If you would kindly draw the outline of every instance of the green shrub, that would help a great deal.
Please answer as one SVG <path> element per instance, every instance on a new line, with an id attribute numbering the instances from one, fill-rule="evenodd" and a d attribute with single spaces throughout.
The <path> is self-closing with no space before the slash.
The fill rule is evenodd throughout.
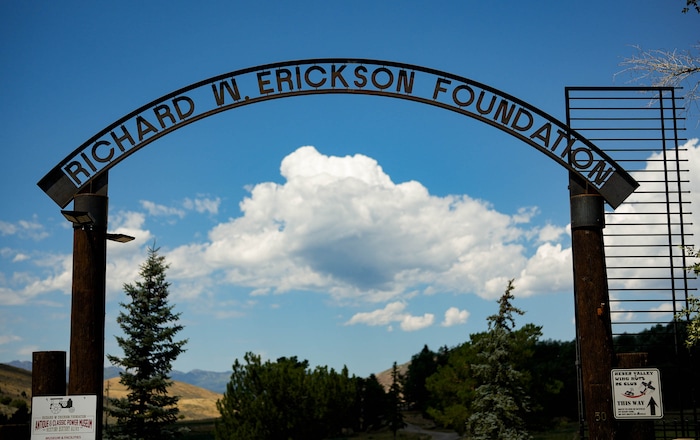
<path id="1" fill-rule="evenodd" d="M 17 399 L 13 399 L 10 403 L 9 406 L 14 407 L 18 409 L 25 408 L 28 406 L 26 401 L 18 398 Z"/>

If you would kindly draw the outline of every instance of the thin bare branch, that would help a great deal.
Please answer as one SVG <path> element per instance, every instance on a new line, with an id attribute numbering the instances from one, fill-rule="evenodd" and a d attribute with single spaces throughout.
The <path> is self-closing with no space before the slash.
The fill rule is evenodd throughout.
<path id="1" fill-rule="evenodd" d="M 667 87 L 683 88 L 683 96 L 685 100 L 686 109 L 689 113 L 692 106 L 700 110 L 700 43 L 692 46 L 688 51 L 675 50 L 671 51 L 658 49 L 644 50 L 638 46 L 634 46 L 637 50 L 637 55 L 625 59 L 619 64 L 625 68 L 614 76 L 625 74 L 631 77 L 629 82 L 644 85 Z"/>

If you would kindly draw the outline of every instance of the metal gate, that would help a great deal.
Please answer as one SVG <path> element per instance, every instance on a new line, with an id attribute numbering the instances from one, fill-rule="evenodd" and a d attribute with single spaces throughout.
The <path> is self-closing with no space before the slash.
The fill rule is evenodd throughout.
<path id="1" fill-rule="evenodd" d="M 697 358 L 683 346 L 683 322 L 675 319 L 676 314 L 687 305 L 688 296 L 696 289 L 691 282 L 695 275 L 685 270 L 691 263 L 686 251 L 692 238 L 686 227 L 691 224 L 691 208 L 688 198 L 689 171 L 687 165 L 687 151 L 684 147 L 682 107 L 673 87 L 567 87 L 566 92 L 567 124 L 614 158 L 640 183 L 640 187 L 616 210 L 606 209 L 604 236 L 612 327 L 616 352 L 651 352 L 650 365 L 663 365 L 661 382 L 669 384 L 669 393 L 664 392 L 665 416 L 656 426 L 657 438 L 699 437 L 697 406 L 697 387 L 692 381 L 700 370 Z"/>

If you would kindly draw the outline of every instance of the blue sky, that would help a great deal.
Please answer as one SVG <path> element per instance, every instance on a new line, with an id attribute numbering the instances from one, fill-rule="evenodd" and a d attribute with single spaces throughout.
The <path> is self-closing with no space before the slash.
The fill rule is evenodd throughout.
<path id="1" fill-rule="evenodd" d="M 316 96 L 279 99 L 231 110 L 184 127 L 137 152 L 110 171 L 110 230 L 136 236 L 134 243 L 108 245 L 106 352 L 120 354 L 114 338 L 123 282 L 134 282 L 148 246 L 156 242 L 170 265 L 171 294 L 190 342 L 174 368 L 225 371 L 248 350 L 272 359 L 291 355 L 364 376 L 407 361 L 423 347 L 455 346 L 483 329 L 509 279 L 515 277 L 517 305 L 527 312 L 521 321 L 542 325 L 545 339 L 574 339 L 567 171 L 534 149 L 496 129 L 456 113 L 408 101 L 366 96 Z M 637 53 L 635 47 L 685 50 L 699 41 L 700 15 L 680 13 L 685 1 L 593 1 L 585 2 L 299 2 L 119 2 L 111 5 L 73 2 L 3 2 L 0 6 L 0 146 L 4 155 L 0 187 L 0 361 L 30 360 L 32 351 L 69 349 L 72 232 L 57 206 L 35 183 L 84 141 L 129 112 L 172 91 L 215 75 L 268 63 L 322 57 L 359 57 L 410 63 L 466 77 L 499 89 L 565 120 L 564 86 L 627 85 L 619 62 Z M 691 169 L 700 171 L 697 144 L 691 144 Z M 688 122 L 687 138 L 700 137 L 697 124 Z"/>

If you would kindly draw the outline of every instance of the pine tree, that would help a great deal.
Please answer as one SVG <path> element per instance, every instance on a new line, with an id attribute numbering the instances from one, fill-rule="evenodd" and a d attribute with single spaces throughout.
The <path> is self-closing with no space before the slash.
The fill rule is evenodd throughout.
<path id="1" fill-rule="evenodd" d="M 527 391 L 529 376 L 526 372 L 518 370 L 517 365 L 523 360 L 516 358 L 525 354 L 522 347 L 535 343 L 540 333 L 540 328 L 529 325 L 518 331 L 513 331 L 515 325 L 514 314 L 523 315 L 522 311 L 512 305 L 513 280 L 510 280 L 505 292 L 499 300 L 499 313 L 488 318 L 489 331 L 472 341 L 477 354 L 477 362 L 471 368 L 479 384 L 475 391 L 475 397 L 472 403 L 472 413 L 467 422 L 467 428 L 470 438 L 483 440 L 500 439 L 524 440 L 531 438 L 525 427 L 524 416 L 529 410 L 530 401 Z"/>
<path id="2" fill-rule="evenodd" d="M 358 430 L 363 431 L 370 431 L 378 429 L 385 424 L 385 419 L 387 414 L 388 402 L 388 396 L 384 388 L 380 383 L 375 375 L 371 374 L 367 379 L 358 378 L 358 392 L 359 418 Z"/>
<path id="3" fill-rule="evenodd" d="M 237 359 L 233 365 L 231 379 L 222 398 L 216 402 L 221 417 L 216 424 L 215 437 L 220 440 L 241 439 L 269 440 L 290 439 L 316 440 L 339 437 L 344 429 L 355 427 L 359 421 L 352 417 L 357 415 L 355 396 L 357 396 L 356 379 L 350 376 L 346 367 L 339 373 L 324 366 L 310 370 L 308 360 L 299 361 L 296 356 L 278 358 L 276 362 L 268 361 L 262 362 L 260 356 L 249 352 L 244 357 L 245 365 Z"/>
<path id="4" fill-rule="evenodd" d="M 401 377 L 396 362 L 393 363 L 391 376 L 392 382 L 388 394 L 388 406 L 389 427 L 393 434 L 395 439 L 398 431 L 406 426 L 401 408 L 402 404 L 402 394 Z"/>
<path id="5" fill-rule="evenodd" d="M 411 405 L 413 409 L 426 413 L 428 407 L 430 402 L 430 394 L 426 386 L 426 382 L 428 378 L 438 371 L 438 360 L 437 355 L 425 344 L 420 353 L 413 356 L 407 370 L 404 381 L 403 389 L 406 402 Z"/>
<path id="6" fill-rule="evenodd" d="M 174 341 L 176 335 L 184 326 L 176 324 L 181 314 L 173 312 L 173 306 L 168 304 L 169 284 L 166 280 L 166 271 L 169 266 L 165 262 L 165 257 L 159 255 L 157 248 L 149 247 L 147 260 L 142 266 L 139 274 L 141 279 L 134 284 L 124 284 L 124 290 L 131 300 L 129 304 L 121 303 L 122 309 L 117 320 L 125 336 L 115 338 L 124 353 L 123 357 L 107 355 L 111 363 L 126 370 L 120 374 L 120 383 L 128 388 L 128 396 L 120 399 L 110 399 L 108 413 L 117 420 L 116 425 L 109 426 L 107 434 L 110 438 L 123 439 L 166 439 L 175 437 L 173 426 L 178 417 L 177 396 L 170 396 L 167 389 L 173 384 L 169 376 L 175 359 L 182 353 L 187 340 Z"/>
<path id="7" fill-rule="evenodd" d="M 427 412 L 431 418 L 444 427 L 455 430 L 460 434 L 464 434 L 469 416 L 469 408 L 474 398 L 477 383 L 472 372 L 472 365 L 476 363 L 476 352 L 471 342 L 468 341 L 449 350 L 444 347 L 442 356 L 447 358 L 444 364 L 439 367 L 437 372 L 426 380 L 426 387 L 433 398 Z"/>

